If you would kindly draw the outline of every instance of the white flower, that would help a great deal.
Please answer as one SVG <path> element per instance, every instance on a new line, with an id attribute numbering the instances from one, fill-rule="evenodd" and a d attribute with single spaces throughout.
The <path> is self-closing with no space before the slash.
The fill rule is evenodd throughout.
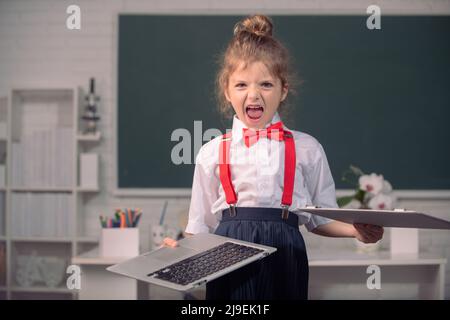
<path id="1" fill-rule="evenodd" d="M 385 194 L 388 194 L 392 192 L 392 185 L 386 180 L 384 180 L 383 183 L 383 187 L 381 192 Z"/>
<path id="2" fill-rule="evenodd" d="M 383 188 L 383 184 L 384 179 L 382 175 L 378 175 L 374 173 L 370 174 L 372 175 L 364 175 L 359 178 L 359 182 L 360 188 L 361 189 L 371 194 L 376 195 L 380 193 Z"/>
<path id="3" fill-rule="evenodd" d="M 357 199 L 352 199 L 351 202 L 344 206 L 344 208 L 349 209 L 357 209 L 361 208 L 361 204 L 360 201 L 356 200 Z"/>
<path id="4" fill-rule="evenodd" d="M 368 205 L 371 209 L 380 210 L 392 210 L 394 205 L 394 201 L 393 197 L 390 196 L 385 194 L 380 193 L 372 198 L 369 202 Z"/>

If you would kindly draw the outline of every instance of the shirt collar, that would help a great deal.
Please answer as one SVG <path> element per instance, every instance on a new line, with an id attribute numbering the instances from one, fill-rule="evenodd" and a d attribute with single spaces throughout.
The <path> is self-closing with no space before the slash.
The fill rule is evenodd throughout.
<path id="1" fill-rule="evenodd" d="M 232 135 L 232 141 L 235 142 L 239 142 L 243 137 L 243 129 L 248 127 L 235 115 L 233 116 Z M 264 127 L 266 128 L 275 123 L 281 121 L 279 114 L 276 112 L 273 117 L 271 121 Z"/>

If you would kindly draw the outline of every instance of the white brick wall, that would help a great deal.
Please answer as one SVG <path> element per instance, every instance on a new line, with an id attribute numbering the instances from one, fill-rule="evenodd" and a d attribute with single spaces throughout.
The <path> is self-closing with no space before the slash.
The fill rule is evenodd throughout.
<path id="1" fill-rule="evenodd" d="M 117 23 L 117 14 L 122 13 L 182 12 L 237 13 L 242 14 L 259 12 L 272 13 L 297 13 L 301 14 L 316 13 L 348 14 L 363 13 L 369 4 L 378 4 L 382 9 L 382 13 L 421 14 L 450 14 L 450 1 L 356 1 L 342 0 L 333 2 L 325 0 L 307 1 L 285 0 L 276 1 L 240 0 L 225 1 L 221 0 L 172 1 L 162 0 L 147 1 L 129 0 L 68 1 L 52 0 L 0 0 L 0 96 L 6 95 L 11 87 L 76 86 L 80 85 L 87 88 L 89 77 L 94 76 L 98 82 L 96 88 L 101 98 L 100 112 L 102 118 L 100 124 L 103 140 L 97 150 L 101 155 L 101 192 L 86 203 L 86 232 L 94 236 L 98 230 L 98 213 L 111 212 L 114 207 L 141 207 L 145 213 L 142 222 L 142 243 L 149 244 L 148 225 L 157 223 L 165 199 L 134 197 L 117 198 L 113 196 L 115 178 L 114 165 L 115 161 L 114 146 L 114 111 L 116 107 Z M 421 248 L 432 248 L 435 252 L 450 258 L 450 236 L 448 232 L 437 233 L 423 231 L 421 235 Z M 334 240 L 307 234 L 305 239 L 312 248 L 330 247 L 335 248 L 350 248 L 354 245 L 350 239 Z M 407 203 L 408 208 L 423 208 L 449 219 L 450 201 L 422 201 Z M 166 221 L 175 225 L 179 224 L 180 216 L 188 211 L 189 199 L 170 199 Z M 81 30 L 68 30 L 65 26 L 67 6 L 75 3 L 81 7 Z M 447 269 L 446 297 L 450 299 L 450 263 Z"/>

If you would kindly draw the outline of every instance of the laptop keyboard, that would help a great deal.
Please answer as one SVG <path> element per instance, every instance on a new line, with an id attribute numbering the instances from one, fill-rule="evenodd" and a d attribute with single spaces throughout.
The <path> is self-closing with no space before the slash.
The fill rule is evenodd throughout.
<path id="1" fill-rule="evenodd" d="M 185 285 L 224 269 L 247 258 L 255 255 L 263 251 L 263 250 L 244 245 L 237 244 L 232 242 L 225 242 L 225 243 L 193 256 L 168 266 L 152 273 L 148 274 L 148 276 L 153 276 L 156 278 L 181 285 Z"/>

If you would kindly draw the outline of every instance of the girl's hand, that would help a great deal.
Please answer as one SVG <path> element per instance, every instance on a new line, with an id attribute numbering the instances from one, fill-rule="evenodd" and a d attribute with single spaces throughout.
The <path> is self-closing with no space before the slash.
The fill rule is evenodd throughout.
<path id="1" fill-rule="evenodd" d="M 172 238 L 167 237 L 165 238 L 164 238 L 162 243 L 160 247 L 160 248 L 165 247 L 177 247 L 179 245 L 177 240 L 176 240 Z M 192 235 L 192 233 L 186 233 L 185 231 L 184 235 L 187 237 Z"/>
<path id="2" fill-rule="evenodd" d="M 368 224 L 355 223 L 353 225 L 355 229 L 355 238 L 364 243 L 375 243 L 380 240 L 383 236 L 384 230 L 384 228 L 380 226 Z"/>
<path id="3" fill-rule="evenodd" d="M 161 246 L 162 247 L 176 247 L 178 246 L 178 242 L 174 239 L 167 237 L 166 238 L 165 237 Z"/>

